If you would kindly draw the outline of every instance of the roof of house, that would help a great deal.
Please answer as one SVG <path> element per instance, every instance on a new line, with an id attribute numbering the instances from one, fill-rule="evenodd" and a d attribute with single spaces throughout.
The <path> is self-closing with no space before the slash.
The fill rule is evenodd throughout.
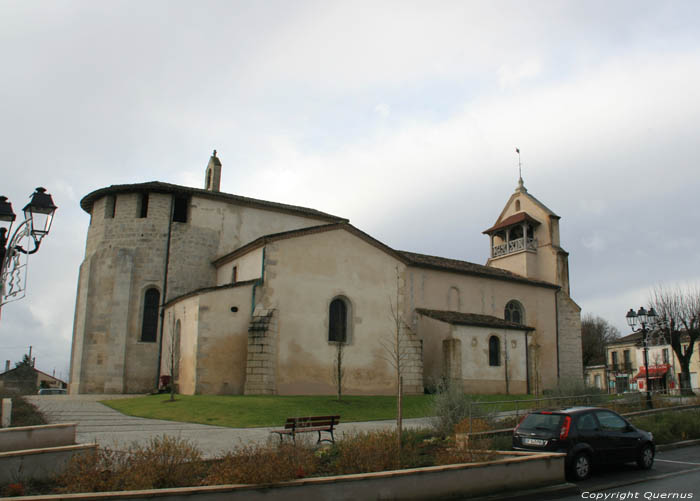
<path id="1" fill-rule="evenodd" d="M 556 289 L 560 289 L 558 285 L 543 281 L 527 278 L 509 271 L 459 260 L 404 251 L 397 251 L 346 222 L 341 222 L 304 228 L 271 234 L 260 237 L 214 260 L 212 264 L 217 267 L 255 249 L 263 246 L 270 242 L 338 229 L 343 229 L 355 235 L 407 265 L 412 266 L 483 277 Z"/>
<path id="2" fill-rule="evenodd" d="M 420 314 L 436 320 L 456 325 L 462 325 L 513 330 L 526 331 L 532 331 L 534 328 L 492 316 L 479 314 L 417 308 L 416 312 Z"/>
<path id="3" fill-rule="evenodd" d="M 114 185 L 96 190 L 83 197 L 80 203 L 82 210 L 90 213 L 94 202 L 103 196 L 121 193 L 142 192 L 150 192 L 194 195 L 240 205 L 312 217 L 327 221 L 340 222 L 347 222 L 347 219 L 322 212 L 314 209 L 240 196 L 221 192 L 189 187 L 156 181 L 143 183 Z"/>
<path id="4" fill-rule="evenodd" d="M 524 212 L 519 212 L 501 221 L 490 228 L 481 232 L 485 234 L 489 234 L 498 230 L 504 228 L 526 221 L 534 225 L 538 225 L 542 223 L 527 213 L 523 211 Z"/>
<path id="5" fill-rule="evenodd" d="M 48 374 L 34 367 L 30 367 L 33 371 L 46 377 L 54 379 L 54 380 L 64 384 L 68 384 L 66 382 L 54 376 Z M 11 369 L 0 373 L 0 377 L 4 377 L 4 376 L 16 371 L 22 367 L 15 367 Z"/>

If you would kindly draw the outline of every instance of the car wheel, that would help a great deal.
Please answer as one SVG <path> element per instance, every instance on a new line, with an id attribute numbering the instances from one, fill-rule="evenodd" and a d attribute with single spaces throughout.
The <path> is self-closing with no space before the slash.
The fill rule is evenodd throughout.
<path id="1" fill-rule="evenodd" d="M 639 456 L 637 460 L 637 464 L 640 469 L 649 469 L 652 467 L 654 460 L 654 451 L 651 445 L 645 445 L 642 449 Z"/>
<path id="2" fill-rule="evenodd" d="M 586 453 L 581 452 L 575 455 L 571 463 L 570 472 L 571 476 L 573 480 L 584 480 L 590 476 L 592 467 L 591 460 L 590 456 Z"/>

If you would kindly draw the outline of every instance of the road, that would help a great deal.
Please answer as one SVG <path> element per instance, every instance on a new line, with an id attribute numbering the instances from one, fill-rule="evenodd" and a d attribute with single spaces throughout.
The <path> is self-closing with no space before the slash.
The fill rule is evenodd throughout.
<path id="1" fill-rule="evenodd" d="M 608 501 L 621 501 L 635 499 L 700 499 L 700 445 L 657 452 L 654 465 L 651 470 L 642 471 L 631 465 L 609 466 L 594 472 L 591 478 L 575 483 L 581 493 L 560 497 L 547 498 L 570 501 L 586 499 Z"/>

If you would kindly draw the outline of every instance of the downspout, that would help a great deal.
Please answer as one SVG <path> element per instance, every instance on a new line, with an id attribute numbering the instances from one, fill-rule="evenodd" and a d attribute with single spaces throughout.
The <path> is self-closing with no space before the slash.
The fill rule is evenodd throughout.
<path id="1" fill-rule="evenodd" d="M 558 298 L 559 288 L 555 293 L 554 297 L 555 301 L 555 309 L 556 331 L 556 344 L 557 366 L 557 381 L 559 385 L 560 373 L 560 363 L 559 340 L 559 319 L 558 302 Z"/>
<path id="2" fill-rule="evenodd" d="M 162 358 L 163 332 L 164 330 L 164 304 L 166 303 L 167 295 L 167 286 L 169 265 L 172 228 L 174 205 L 174 194 L 171 198 L 170 205 L 167 240 L 166 245 L 166 255 L 164 267 L 163 282 L 162 290 L 163 288 L 162 301 L 160 315 L 160 329 L 158 355 L 158 360 L 156 372 L 156 388 L 158 388 L 160 383 L 160 373 Z"/>
<path id="3" fill-rule="evenodd" d="M 508 363 L 508 345 L 507 332 L 504 328 L 504 356 L 505 378 L 505 382 L 506 394 L 509 394 L 509 386 Z"/>
<path id="4" fill-rule="evenodd" d="M 256 299 L 256 288 L 264 284 L 265 265 L 266 247 L 263 245 L 262 252 L 261 275 L 259 279 L 254 283 L 252 288 L 251 309 L 251 317 L 253 314 L 255 309 Z"/>

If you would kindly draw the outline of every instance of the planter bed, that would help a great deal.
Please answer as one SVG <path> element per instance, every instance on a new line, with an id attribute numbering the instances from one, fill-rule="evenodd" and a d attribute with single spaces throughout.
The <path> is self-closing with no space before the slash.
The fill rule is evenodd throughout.
<path id="1" fill-rule="evenodd" d="M 37 500 L 121 500 L 158 499 L 191 501 L 240 500 L 286 500 L 292 498 L 308 500 L 397 499 L 430 499 L 471 497 L 511 490 L 522 490 L 564 483 L 564 455 L 555 453 L 529 453 L 490 451 L 497 459 L 480 463 L 470 463 L 338 476 L 309 478 L 273 484 L 249 485 L 229 485 L 150 490 L 61 495 L 33 496 L 18 498 L 26 501 Z"/>

